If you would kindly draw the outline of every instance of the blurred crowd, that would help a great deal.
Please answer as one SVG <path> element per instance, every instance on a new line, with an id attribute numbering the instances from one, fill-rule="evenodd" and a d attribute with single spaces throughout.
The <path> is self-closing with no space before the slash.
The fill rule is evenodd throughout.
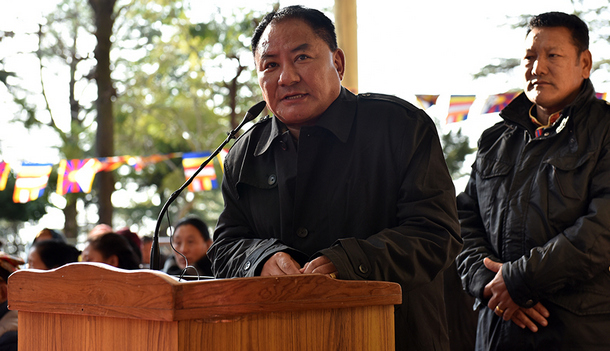
<path id="1" fill-rule="evenodd" d="M 150 268 L 150 256 L 153 237 L 148 235 L 139 235 L 126 228 L 116 230 L 107 224 L 98 224 L 88 234 L 82 250 L 71 244 L 59 230 L 46 228 L 37 233 L 26 252 L 27 260 L 0 251 L 0 351 L 8 351 L 17 350 L 17 311 L 8 310 L 8 278 L 14 272 L 21 269 L 52 270 L 67 264 L 82 262 L 96 262 L 127 270 L 146 269 Z M 212 277 L 211 264 L 207 256 L 207 251 L 212 242 L 208 226 L 199 217 L 189 216 L 182 219 L 173 226 L 173 233 L 170 238 L 169 244 L 163 247 L 160 255 L 162 271 L 174 276 L 181 277 L 193 276 L 202 277 Z"/>

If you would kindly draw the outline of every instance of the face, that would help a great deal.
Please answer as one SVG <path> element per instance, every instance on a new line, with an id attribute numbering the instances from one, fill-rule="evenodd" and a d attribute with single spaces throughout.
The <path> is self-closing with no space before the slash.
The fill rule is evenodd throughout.
<path id="1" fill-rule="evenodd" d="M 198 261 L 205 256 L 210 245 L 210 241 L 206 242 L 195 226 L 189 224 L 185 224 L 178 227 L 174 233 L 173 242 L 174 248 L 186 256 L 190 265 L 191 265 Z M 180 254 L 173 253 L 179 268 L 183 269 L 186 267 L 186 263 L 184 259 Z"/>
<path id="2" fill-rule="evenodd" d="M 584 79 L 589 77 L 592 63 L 591 55 L 588 50 L 578 55 L 578 50 L 573 43 L 570 30 L 564 27 L 533 28 L 526 38 L 525 53 L 523 64 L 525 68 L 525 92 L 528 99 L 549 113 L 556 113 L 572 102 L 577 95 Z"/>
<path id="3" fill-rule="evenodd" d="M 256 50 L 255 61 L 259 82 L 268 108 L 283 122 L 290 127 L 312 124 L 330 105 L 340 95 L 341 83 L 344 72 L 344 53 L 339 49 L 332 53 L 326 42 L 316 35 L 309 25 L 299 19 L 289 19 L 276 23 L 272 23 L 267 27 L 262 35 Z"/>
<path id="4" fill-rule="evenodd" d="M 82 262 L 96 262 L 108 264 L 115 267 L 118 267 L 118 259 L 116 255 L 114 255 L 108 258 L 104 258 L 101 252 L 95 249 L 91 245 L 87 245 L 82 252 Z"/>
<path id="5" fill-rule="evenodd" d="M 28 256 L 27 267 L 27 268 L 32 269 L 48 270 L 49 269 L 44 263 L 41 259 L 39 254 L 35 248 L 30 251 L 30 252 Z"/>

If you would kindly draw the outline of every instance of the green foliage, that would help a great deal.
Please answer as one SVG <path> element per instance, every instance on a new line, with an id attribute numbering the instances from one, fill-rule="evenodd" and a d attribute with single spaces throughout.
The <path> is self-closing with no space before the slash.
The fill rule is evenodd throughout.
<path id="1" fill-rule="evenodd" d="M 15 76 L 15 73 L 13 72 L 9 72 L 4 70 L 0 70 L 0 82 L 1 82 L 5 85 L 7 85 L 7 78 L 10 76 Z M 0 62 L 1 64 L 1 60 Z"/>
<path id="2" fill-rule="evenodd" d="M 476 79 L 499 73 L 505 73 L 510 71 L 514 69 L 520 65 L 520 59 L 512 58 L 507 59 L 503 59 L 499 60 L 499 63 L 495 64 L 489 64 L 482 68 L 480 71 L 473 75 L 473 78 Z"/>
<path id="3" fill-rule="evenodd" d="M 460 171 L 466 156 L 477 150 L 470 147 L 469 144 L 469 137 L 462 134 L 461 128 L 456 132 L 450 131 L 449 133 L 442 135 L 441 140 L 442 138 L 443 151 L 448 168 L 452 179 L 457 179 L 464 175 Z"/>
<path id="4" fill-rule="evenodd" d="M 118 53 L 115 71 L 120 71 L 121 75 L 115 75 L 118 96 L 115 105 L 115 133 L 117 154 L 143 155 L 212 150 L 225 139 L 227 131 L 231 130 L 232 116 L 246 110 L 257 93 L 257 85 L 249 68 L 243 61 L 246 54 L 251 56 L 247 43 L 254 28 L 256 15 L 249 13 L 237 13 L 229 19 L 218 16 L 206 23 L 191 23 L 181 2 L 157 1 L 133 1 L 123 13 L 117 31 L 118 44 L 116 49 Z M 158 201 L 133 204 L 128 208 L 116 209 L 116 213 L 129 225 L 141 222 L 148 217 L 154 218 L 169 195 L 186 181 L 179 158 L 146 167 L 137 173 L 134 169 L 121 175 L 120 182 L 136 184 L 140 192 L 155 191 Z M 222 208 L 222 200 L 218 189 L 189 195 L 185 192 L 170 209 L 170 215 L 176 219 L 187 213 L 197 213 L 213 222 Z M 230 86 L 237 87 L 231 92 Z"/>

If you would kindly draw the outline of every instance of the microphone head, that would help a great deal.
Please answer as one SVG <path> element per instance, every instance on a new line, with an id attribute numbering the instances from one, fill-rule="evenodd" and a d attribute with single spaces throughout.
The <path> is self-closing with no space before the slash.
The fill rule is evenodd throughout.
<path id="1" fill-rule="evenodd" d="M 247 122 L 251 121 L 254 119 L 262 112 L 266 105 L 266 103 L 264 100 L 260 102 L 251 107 L 247 112 L 244 118 L 244 121 Z"/>

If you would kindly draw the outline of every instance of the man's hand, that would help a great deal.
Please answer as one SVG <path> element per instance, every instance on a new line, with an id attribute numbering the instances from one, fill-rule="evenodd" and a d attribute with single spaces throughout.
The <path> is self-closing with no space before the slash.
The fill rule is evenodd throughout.
<path id="1" fill-rule="evenodd" d="M 548 325 L 546 318 L 550 317 L 547 309 L 540 303 L 531 308 L 523 308 L 519 306 L 512 300 L 504 282 L 502 274 L 502 263 L 495 262 L 486 257 L 483 264 L 490 270 L 497 274 L 492 281 L 484 287 L 484 298 L 490 298 L 488 306 L 496 314 L 502 317 L 505 321 L 511 320 L 521 328 L 527 328 L 534 332 L 538 330 L 537 325 L 531 320 L 533 320 L 544 326 Z"/>
<path id="2" fill-rule="evenodd" d="M 549 317 L 549 313 L 547 309 L 539 302 L 534 307 L 530 308 L 521 308 L 513 314 L 511 320 L 516 324 L 523 329 L 527 327 L 529 329 L 533 332 L 538 332 L 538 327 L 532 320 L 536 321 L 538 323 L 543 326 L 549 325 L 546 319 Z"/>
<path id="3" fill-rule="evenodd" d="M 309 262 L 307 262 L 301 270 L 300 269 L 301 273 L 307 274 L 311 273 L 316 274 L 329 274 L 334 273 L 336 278 L 337 270 L 333 263 L 325 256 L 320 256 Z"/>
<path id="4" fill-rule="evenodd" d="M 261 276 L 273 276 L 282 275 L 301 274 L 300 270 L 301 268 L 298 262 L 295 261 L 288 253 L 282 252 L 277 252 L 268 259 L 264 265 L 261 272 Z"/>

